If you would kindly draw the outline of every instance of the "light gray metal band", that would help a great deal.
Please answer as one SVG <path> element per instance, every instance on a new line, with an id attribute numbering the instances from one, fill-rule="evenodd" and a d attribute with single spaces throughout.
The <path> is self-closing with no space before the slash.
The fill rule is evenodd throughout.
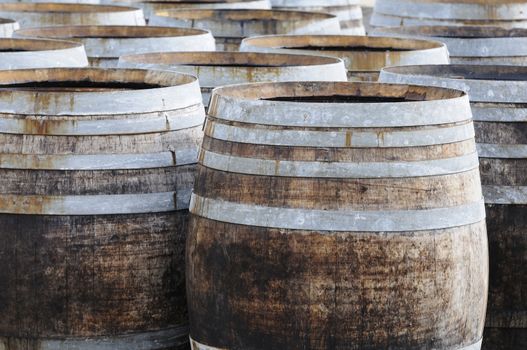
<path id="1" fill-rule="evenodd" d="M 0 37 L 5 38 L 9 38 L 13 36 L 14 31 L 18 30 L 20 28 L 19 23 L 13 20 L 11 21 L 7 21 L 3 23 L 0 23 Z"/>
<path id="2" fill-rule="evenodd" d="M 404 17 L 415 17 L 419 18 L 479 20 L 500 19 L 512 20 L 527 19 L 527 6 L 523 3 L 504 2 L 503 4 L 496 3 L 495 4 L 450 2 L 446 3 L 427 3 L 416 1 L 392 0 L 377 0 L 375 7 L 375 11 L 379 13 Z"/>
<path id="3" fill-rule="evenodd" d="M 96 120 L 42 118 L 41 116 L 27 116 L 23 119 L 17 118 L 3 118 L 0 114 L 0 133 L 17 134 L 39 134 L 39 130 L 45 130 L 46 135 L 64 135 L 78 136 L 87 135 L 91 136 L 98 135 L 117 135 L 174 131 L 200 126 L 202 125 L 205 119 L 205 113 L 201 101 L 198 104 L 184 110 L 177 111 L 161 112 L 155 116 L 137 116 L 132 114 L 128 118 L 118 119 L 102 119 Z"/>
<path id="4" fill-rule="evenodd" d="M 185 208 L 177 208 L 177 203 L 176 192 L 167 192 L 163 193 L 130 194 L 108 195 L 96 195 L 50 196 L 26 195 L 14 195 L 4 194 L 0 195 L 0 213 L 19 214 L 48 215 L 93 215 L 124 214 L 145 213 L 166 212 Z"/>
<path id="5" fill-rule="evenodd" d="M 0 69 L 6 70 L 13 69 L 22 69 L 51 68 L 84 67 L 88 66 L 88 62 L 85 50 L 79 43 L 80 46 L 63 49 L 55 49 L 36 51 L 1 52 L 0 53 Z"/>
<path id="6" fill-rule="evenodd" d="M 403 102 L 391 104 L 375 103 L 359 103 L 355 104 L 343 103 L 333 103 L 329 110 L 327 103 L 309 103 L 257 100 L 245 100 L 221 95 L 217 95 L 216 102 L 214 109 L 209 110 L 209 114 L 215 118 L 238 122 L 269 125 L 311 127 L 348 127 L 352 126 L 356 128 L 381 127 L 385 128 L 394 127 L 434 125 L 454 123 L 471 120 L 472 115 L 467 95 L 446 100 L 437 100 L 418 102 Z"/>
<path id="7" fill-rule="evenodd" d="M 206 121 L 211 126 L 205 128 L 207 136 L 226 141 L 243 143 L 288 146 L 327 147 L 409 147 L 434 145 L 458 142 L 474 138 L 474 129 L 472 123 L 467 123 L 460 125 L 449 127 L 399 131 L 398 130 L 378 132 L 370 131 L 360 131 L 356 129 L 352 131 L 317 131 L 295 130 L 278 130 L 259 128 L 247 128 L 217 123 L 212 120 Z"/>
<path id="8" fill-rule="evenodd" d="M 191 350 L 226 350 L 228 349 L 214 347 L 203 344 L 200 343 L 192 339 L 192 337 L 188 337 L 190 338 L 191 346 Z M 482 339 L 478 342 L 467 346 L 465 346 L 458 348 L 452 349 L 455 350 L 480 350 L 482 345 Z M 85 350 L 83 349 L 78 349 L 81 350 Z"/>
<path id="9" fill-rule="evenodd" d="M 490 144 L 478 143 L 477 146 L 478 153 L 480 158 L 499 158 L 522 159 L 527 159 L 527 144 L 510 144 L 512 145 L 504 144 Z"/>
<path id="10" fill-rule="evenodd" d="M 206 167 L 222 171 L 246 174 L 268 176 L 294 177 L 349 178 L 389 178 L 435 176 L 452 174 L 469 171 L 479 167 L 477 153 L 451 158 L 433 160 L 406 162 L 360 162 L 350 163 L 328 162 L 286 161 L 246 158 L 220 154 L 202 150 L 201 163 Z"/>
<path id="11" fill-rule="evenodd" d="M 157 168 L 192 164 L 197 163 L 198 150 L 197 149 L 188 149 L 178 150 L 174 152 L 166 152 L 143 154 L 98 154 L 44 155 L 18 154 L 0 154 L 0 167 L 6 169 L 59 170 L 105 170 L 136 169 Z"/>
<path id="12" fill-rule="evenodd" d="M 486 185 L 482 186 L 485 203 L 490 204 L 516 204 L 520 205 L 527 204 L 527 186 L 497 186 Z"/>
<path id="13" fill-rule="evenodd" d="M 43 339 L 38 342 L 38 350 L 138 350 L 166 348 L 171 348 L 180 345 L 186 337 L 187 331 L 175 328 L 166 330 L 146 332 L 120 336 L 108 337 L 88 338 L 80 339 L 72 338 L 61 340 Z M 0 338 L 0 347 L 4 344 Z"/>
<path id="14" fill-rule="evenodd" d="M 190 209 L 191 213 L 209 219 L 236 224 L 252 226 L 302 230 L 329 231 L 387 232 L 433 230 L 473 224 L 483 220 L 485 216 L 484 200 L 454 207 L 414 210 L 384 211 L 322 210 L 262 206 L 251 204 L 245 204 L 201 197 L 193 193 L 191 198 Z"/>
<path id="15" fill-rule="evenodd" d="M 510 105 L 504 104 L 502 106 L 494 104 L 491 106 L 479 103 L 472 103 L 473 117 L 474 121 L 491 122 L 527 122 L 527 108 L 521 108 L 514 105 Z"/>

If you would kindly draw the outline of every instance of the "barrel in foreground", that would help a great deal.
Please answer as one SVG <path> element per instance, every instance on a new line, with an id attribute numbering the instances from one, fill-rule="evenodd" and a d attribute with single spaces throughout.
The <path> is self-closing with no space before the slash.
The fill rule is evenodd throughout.
<path id="1" fill-rule="evenodd" d="M 483 330 L 488 279 L 487 242 L 477 156 L 468 97 L 460 91 L 402 85 L 336 82 L 252 83 L 215 89 L 209 111 L 192 200 L 190 230 L 187 242 L 187 285 L 193 349 L 317 349 L 362 347 L 371 349 L 394 348 L 479 349 Z"/>
<path id="2" fill-rule="evenodd" d="M 449 63 L 448 51 L 445 44 L 439 42 L 422 40 L 386 37 L 355 36 L 339 35 L 271 35 L 243 39 L 241 46 L 241 51 L 254 51 L 299 54 L 326 55 L 340 58 L 344 60 L 350 80 L 359 80 L 376 81 L 380 70 L 387 66 L 395 66 L 421 64 L 445 64 Z"/>
<path id="3" fill-rule="evenodd" d="M 187 319 L 184 280 L 184 244 L 187 227 L 189 201 L 204 114 L 197 78 L 169 71 L 78 69 L 0 71 L 0 178 L 0 223 L 2 230 L 0 288 L 0 349 L 16 350 L 31 344 L 31 349 L 185 349 L 188 344 Z"/>
<path id="4" fill-rule="evenodd" d="M 486 204 L 490 255 L 490 274 L 489 297 L 484 343 L 487 349 L 522 349 L 527 347 L 527 298 L 523 292 L 527 284 L 527 276 L 525 272 L 525 264 L 527 260 L 527 177 L 524 170 L 527 163 L 526 110 L 527 96 L 527 68 L 508 66 L 472 66 L 455 65 L 451 66 L 431 66 L 397 67 L 383 70 L 380 81 L 451 87 L 469 91 L 476 129 L 483 189 Z"/>
<path id="5" fill-rule="evenodd" d="M 135 53 L 183 51 L 215 51 L 214 39 L 210 32 L 200 29 L 142 26 L 62 26 L 60 27 L 46 27 L 22 29 L 16 32 L 14 36 L 31 37 L 62 38 L 79 42 L 84 44 L 91 65 L 99 67 L 117 67 L 120 56 Z"/>

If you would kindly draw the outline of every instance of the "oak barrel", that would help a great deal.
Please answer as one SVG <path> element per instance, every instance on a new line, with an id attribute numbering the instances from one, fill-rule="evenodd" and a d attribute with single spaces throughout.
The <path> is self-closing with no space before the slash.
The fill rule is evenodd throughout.
<path id="1" fill-rule="evenodd" d="M 465 349 L 479 349 L 483 331 L 488 280 L 487 241 L 477 155 L 468 97 L 461 91 L 401 85 L 337 82 L 249 83 L 216 89 L 212 98 L 190 207 L 191 217 L 186 253 L 188 299 L 193 349 Z"/>
<path id="2" fill-rule="evenodd" d="M 57 40 L 35 39 L 5 38 L 0 38 L 0 69 L 48 68 L 61 67 L 84 67 L 88 65 L 85 49 L 82 44 L 67 41 Z"/>
<path id="3" fill-rule="evenodd" d="M 252 82 L 277 81 L 347 81 L 346 72 L 343 61 L 337 58 L 318 56 L 279 54 L 271 54 L 236 52 L 190 52 L 186 53 L 154 53 L 139 55 L 132 55 L 122 56 L 119 61 L 119 67 L 172 70 L 197 76 L 200 82 L 204 103 L 208 107 L 213 89 L 220 86 Z"/>
<path id="4" fill-rule="evenodd" d="M 527 66 L 527 29 L 507 29 L 496 27 L 474 26 L 408 26 L 406 27 L 395 27 L 377 28 L 373 31 L 373 35 L 407 37 L 441 41 L 446 44 L 453 64 L 463 64 L 518 65 Z"/>
<path id="5" fill-rule="evenodd" d="M 19 23 L 14 20 L 2 18 L 0 18 L 0 37 L 7 37 L 7 38 L 11 37 L 14 31 L 20 28 Z"/>
<path id="6" fill-rule="evenodd" d="M 397 26 L 420 25 L 484 25 L 497 26 L 505 28 L 527 28 L 527 1 L 523 0 L 376 0 L 374 11 L 371 22 L 372 26 Z"/>
<path id="7" fill-rule="evenodd" d="M 243 38 L 257 35 L 278 34 L 340 34 L 340 25 L 336 16 L 330 14 L 296 11 L 260 10 L 253 9 L 249 10 L 243 9 L 218 10 L 208 9 L 203 10 L 195 9 L 175 9 L 177 10 L 159 11 L 154 15 L 150 17 L 150 25 L 157 25 L 200 28 L 210 30 L 216 39 L 217 49 L 223 51 L 238 51 Z"/>
<path id="8" fill-rule="evenodd" d="M 210 32 L 200 29 L 144 26 L 62 26 L 60 27 L 47 27 L 22 29 L 16 32 L 14 36 L 24 37 L 62 38 L 77 41 L 83 44 L 86 49 L 91 66 L 112 68 L 117 67 L 120 55 L 137 54 L 151 52 L 192 51 L 215 51 L 215 42 Z"/>
<path id="9" fill-rule="evenodd" d="M 33 27 L 71 25 L 145 25 L 145 20 L 141 9 L 132 7 L 105 5 L 79 4 L 69 3 L 53 3 L 0 3 L 0 17 L 11 18 L 17 20 L 22 28 Z"/>
<path id="10" fill-rule="evenodd" d="M 338 57 L 344 60 L 350 80 L 377 80 L 379 72 L 383 67 L 392 66 L 422 64 L 445 64 L 449 63 L 448 51 L 445 44 L 438 42 L 412 39 L 380 37 L 337 35 L 270 35 L 247 38 L 242 41 L 241 51 L 250 51 L 323 55 Z"/>
<path id="11" fill-rule="evenodd" d="M 0 267 L 0 348 L 8 350 L 76 349 L 105 350 L 185 349 L 188 345 L 188 336 L 184 273 L 184 245 L 188 219 L 188 209 L 204 114 L 198 82 L 195 77 L 166 71 L 99 69 L 89 68 L 57 69 L 0 71 Z"/>
<path id="12" fill-rule="evenodd" d="M 453 66 L 430 66 L 391 68 L 381 73 L 381 81 L 449 87 L 461 89 L 469 92 L 474 118 L 480 161 L 480 168 L 486 205 L 490 256 L 490 272 L 489 299 L 486 322 L 488 338 L 483 339 L 487 349 L 500 350 L 517 350 L 527 348 L 527 253 L 527 178 L 525 170 L 527 166 L 527 92 L 527 67 L 497 66 L 451 65 Z"/>
<path id="13" fill-rule="evenodd" d="M 339 19 L 343 34 L 354 35 L 365 35 L 365 29 L 363 23 L 363 17 L 361 8 L 359 5 L 357 0 L 271 0 L 272 7 L 278 9 L 311 11 L 329 13 L 336 15 Z"/>

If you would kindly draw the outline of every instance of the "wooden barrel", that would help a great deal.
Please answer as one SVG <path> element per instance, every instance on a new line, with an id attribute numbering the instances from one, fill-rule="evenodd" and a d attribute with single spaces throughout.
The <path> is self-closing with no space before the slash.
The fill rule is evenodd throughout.
<path id="1" fill-rule="evenodd" d="M 14 36 L 27 37 L 64 38 L 84 44 L 91 65 L 99 67 L 117 67 L 119 56 L 136 53 L 183 51 L 215 51 L 215 42 L 210 32 L 200 29 L 141 26 L 62 26 L 60 27 L 46 27 L 22 29 L 16 32 Z"/>
<path id="2" fill-rule="evenodd" d="M 145 21 L 141 10 L 137 8 L 121 6 L 81 4 L 65 3 L 0 3 L 0 17 L 12 18 L 18 21 L 21 27 L 61 26 L 62 25 L 145 25 Z"/>
<path id="3" fill-rule="evenodd" d="M 321 54 L 338 57 L 344 60 L 350 80 L 377 80 L 379 72 L 383 67 L 392 66 L 422 64 L 445 64 L 449 63 L 448 51 L 445 45 L 439 42 L 411 39 L 380 37 L 350 36 L 340 35 L 298 35 L 292 36 L 277 35 L 273 36 L 263 36 L 244 39 L 241 45 L 241 51 L 250 51 L 312 54 L 317 55 Z"/>
<path id="4" fill-rule="evenodd" d="M 20 28 L 19 23 L 14 20 L 2 18 L 0 18 L 0 37 L 3 38 L 7 38 L 11 37 L 14 31 Z"/>
<path id="5" fill-rule="evenodd" d="M 159 11 L 186 9 L 266 9 L 270 9 L 271 7 L 269 0 L 111 0 L 116 3 L 126 3 L 141 7 L 145 14 L 146 18 L 149 18 Z"/>
<path id="6" fill-rule="evenodd" d="M 188 337 L 184 274 L 184 245 L 187 228 L 189 201 L 195 170 L 204 114 L 198 82 L 194 76 L 162 71 L 78 68 L 0 71 L 0 224 L 2 231 L 0 242 L 0 348 L 7 350 L 76 349 L 156 349 L 186 349 Z"/>
<path id="7" fill-rule="evenodd" d="M 488 25 L 506 28 L 527 28 L 527 1 L 521 0 L 409 0 L 376 0 L 374 11 L 371 22 L 373 26 L 402 26 L 425 25 Z"/>
<path id="8" fill-rule="evenodd" d="M 85 49 L 82 44 L 74 42 L 58 40 L 34 39 L 8 38 L 0 38 L 0 69 L 48 68 L 63 67 L 84 67 L 88 65 Z"/>
<path id="9" fill-rule="evenodd" d="M 205 106 L 208 107 L 213 89 L 220 86 L 252 82 L 277 81 L 347 81 L 347 76 L 343 61 L 337 58 L 320 56 L 234 52 L 191 52 L 187 53 L 156 53 L 122 56 L 119 61 L 119 67 L 172 70 L 198 76 Z"/>
<path id="10" fill-rule="evenodd" d="M 247 10 L 241 9 L 221 10 L 177 9 L 179 10 L 159 11 L 155 15 L 150 17 L 150 25 L 156 25 L 199 28 L 210 30 L 216 39 L 217 49 L 223 51 L 238 51 L 243 38 L 257 35 L 276 34 L 340 34 L 340 25 L 336 16 L 329 14 L 294 11 L 262 10 Z"/>
<path id="11" fill-rule="evenodd" d="M 497 27 L 487 27 L 481 26 L 477 27 L 467 26 L 408 26 L 406 27 L 393 27 L 377 28 L 373 31 L 373 35 L 416 38 L 441 41 L 446 44 L 453 64 L 523 65 L 527 65 L 527 29 L 505 29 Z"/>
<path id="12" fill-rule="evenodd" d="M 356 0 L 271 0 L 273 8 L 288 10 L 298 10 L 322 12 L 334 14 L 339 18 L 343 34 L 354 35 L 365 35 L 365 29 L 363 23 L 363 17 L 361 8 Z"/>
<path id="13" fill-rule="evenodd" d="M 477 156 L 468 98 L 461 91 L 388 84 L 333 82 L 292 82 L 239 85 L 215 90 L 209 111 L 190 208 L 191 216 L 187 250 L 187 287 L 192 344 L 194 349 L 446 349 L 479 349 L 483 330 L 488 279 L 487 242 Z"/>
<path id="14" fill-rule="evenodd" d="M 527 261 L 527 177 L 525 171 L 527 163 L 527 106 L 527 67 L 468 65 L 454 65 L 452 66 L 431 66 L 390 68 L 381 73 L 381 81 L 452 87 L 469 91 L 475 123 L 476 137 L 480 159 L 480 168 L 486 205 L 490 256 L 490 272 L 489 299 L 486 324 L 489 336 L 489 345 L 487 349 L 500 349 L 515 350 L 527 348 L 527 296 L 525 292 L 527 285 L 527 274 L 525 269 Z M 498 341 L 491 340 L 498 337 Z"/>

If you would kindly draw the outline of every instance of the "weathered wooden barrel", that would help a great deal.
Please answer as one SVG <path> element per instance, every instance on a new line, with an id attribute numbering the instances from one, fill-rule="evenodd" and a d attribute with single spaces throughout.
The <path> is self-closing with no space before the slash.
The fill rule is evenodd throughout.
<path id="1" fill-rule="evenodd" d="M 113 0 L 113 2 L 120 3 L 127 3 L 142 7 L 145 14 L 146 18 L 150 18 L 154 14 L 159 11 L 189 9 L 272 9 L 269 0 Z"/>
<path id="2" fill-rule="evenodd" d="M 209 111 L 190 208 L 191 216 L 186 252 L 188 301 L 192 344 L 194 349 L 464 349 L 479 349 L 483 330 L 488 280 L 487 241 L 477 155 L 468 97 L 460 91 L 387 84 L 337 82 L 292 82 L 239 85 L 215 90 Z"/>
<path id="3" fill-rule="evenodd" d="M 347 76 L 343 61 L 337 58 L 320 56 L 279 54 L 271 54 L 236 52 L 190 52 L 186 53 L 156 53 L 121 56 L 118 66 L 128 68 L 161 69 L 187 73 L 198 77 L 200 84 L 205 107 L 208 107 L 213 89 L 220 86 L 252 82 L 279 81 L 347 81 Z"/>
<path id="4" fill-rule="evenodd" d="M 376 0 L 374 11 L 371 22 L 372 26 L 402 26 L 425 25 L 488 25 L 506 28 L 527 28 L 527 1 L 523 0 L 408 0 Z"/>
<path id="5" fill-rule="evenodd" d="M 132 7 L 105 5 L 77 4 L 70 3 L 0 3 L 0 17 L 12 18 L 18 21 L 22 28 L 31 27 L 73 25 L 145 25 L 145 20 L 141 9 Z"/>
<path id="6" fill-rule="evenodd" d="M 185 349 L 188 345 L 188 335 L 184 275 L 184 245 L 187 228 L 189 202 L 205 114 L 196 77 L 167 71 L 79 68 L 0 71 L 0 224 L 2 228 L 0 242 L 0 348 L 8 350 L 65 349 Z"/>
<path id="7" fill-rule="evenodd" d="M 407 37 L 441 41 L 446 44 L 453 64 L 525 65 L 527 65 L 527 29 L 505 29 L 497 27 L 487 27 L 481 26 L 477 27 L 465 26 L 408 26 L 406 27 L 393 27 L 377 28 L 373 31 L 373 35 Z"/>
<path id="8" fill-rule="evenodd" d="M 357 0 L 271 0 L 273 8 L 288 10 L 298 10 L 322 12 L 334 14 L 339 18 L 343 34 L 354 35 L 365 35 L 365 29 L 363 23 L 363 19 L 361 7 L 358 4 Z"/>
<path id="9" fill-rule="evenodd" d="M 0 37 L 4 38 L 8 38 L 11 37 L 14 31 L 20 28 L 19 23 L 14 20 L 2 18 L 0 18 Z"/>
<path id="10" fill-rule="evenodd" d="M 372 28 L 370 24 L 371 18 L 372 17 L 376 0 L 358 0 L 358 3 L 361 7 L 363 18 L 363 22 L 367 35 L 371 32 Z"/>
<path id="11" fill-rule="evenodd" d="M 101 67 L 117 67 L 119 56 L 136 53 L 183 51 L 215 51 L 215 42 L 210 32 L 200 29 L 144 26 L 62 26 L 60 27 L 46 27 L 22 29 L 16 32 L 14 36 L 28 37 L 65 38 L 83 43 L 91 65 Z"/>
<path id="12" fill-rule="evenodd" d="M 449 64 L 448 51 L 445 44 L 439 42 L 411 39 L 380 37 L 352 36 L 340 35 L 297 35 L 293 36 L 275 35 L 247 38 L 242 41 L 241 51 L 250 51 L 326 55 L 338 57 L 344 60 L 350 80 L 377 80 L 379 72 L 383 67 L 392 66 L 422 64 Z"/>
<path id="13" fill-rule="evenodd" d="M 336 16 L 330 14 L 295 11 L 229 9 L 221 10 L 177 9 L 179 10 L 159 11 L 155 15 L 150 17 L 150 25 L 156 25 L 199 28 L 210 30 L 216 39 L 217 49 L 223 51 L 238 51 L 243 38 L 257 35 L 278 34 L 340 34 L 340 25 Z"/>
<path id="14" fill-rule="evenodd" d="M 7 38 L 0 38 L 0 70 L 9 69 L 42 68 L 69 67 L 84 67 L 88 65 L 88 61 L 86 55 L 83 45 L 75 42 L 57 40 L 35 39 Z"/>
<path id="15" fill-rule="evenodd" d="M 451 66 L 423 66 L 390 68 L 381 73 L 381 81 L 459 88 L 469 92 L 473 112 L 480 159 L 480 168 L 486 205 L 490 256 L 490 274 L 489 299 L 486 324 L 488 328 L 488 349 L 527 349 L 527 295 L 525 291 L 527 284 L 527 274 L 525 269 L 527 261 L 527 177 L 525 170 L 527 163 L 527 92 L 527 67 L 470 65 L 453 65 Z M 497 337 L 498 341 L 491 340 Z"/>

